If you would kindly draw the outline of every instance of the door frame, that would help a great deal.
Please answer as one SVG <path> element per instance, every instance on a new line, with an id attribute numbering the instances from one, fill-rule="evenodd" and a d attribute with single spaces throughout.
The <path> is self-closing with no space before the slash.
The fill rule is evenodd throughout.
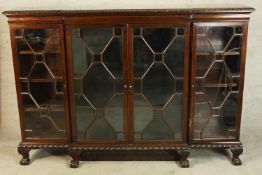
<path id="1" fill-rule="evenodd" d="M 68 81 L 70 101 L 70 107 L 71 131 L 72 141 L 77 144 L 93 144 L 91 145 L 100 144 L 120 144 L 127 143 L 127 138 L 128 138 L 127 134 L 128 116 L 128 110 L 127 112 L 128 106 L 128 101 L 127 88 L 123 88 L 124 98 L 123 108 L 124 126 L 124 139 L 123 141 L 117 140 L 78 140 L 77 137 L 76 121 L 75 106 L 74 90 L 73 71 L 73 66 L 72 62 L 73 60 L 72 56 L 71 37 L 71 29 L 74 28 L 116 28 L 114 27 L 122 28 L 122 48 L 123 74 L 123 78 L 124 80 L 123 85 L 126 85 L 128 81 L 127 70 L 127 63 L 126 52 L 127 50 L 125 42 L 127 39 L 127 30 L 126 25 L 121 24 L 117 23 L 106 24 L 100 23 L 89 23 L 91 24 L 84 23 L 78 24 L 80 23 L 77 23 L 73 24 L 66 24 L 65 27 L 66 45 L 67 51 Z"/>
<path id="2" fill-rule="evenodd" d="M 239 142 L 240 130 L 242 107 L 243 94 L 244 80 L 245 65 L 246 55 L 247 40 L 248 28 L 248 22 L 247 20 L 237 21 L 220 21 L 213 20 L 211 21 L 201 21 L 193 22 L 192 29 L 192 36 L 191 43 L 192 41 L 191 54 L 191 83 L 190 92 L 191 96 L 190 101 L 190 109 L 189 130 L 189 143 L 197 144 L 201 143 L 205 144 L 206 143 L 210 143 L 221 142 L 219 143 L 232 142 Z M 197 27 L 199 26 L 233 26 L 243 26 L 243 34 L 241 46 L 241 52 L 242 52 L 240 60 L 240 73 L 239 90 L 237 106 L 236 119 L 236 138 L 229 139 L 225 138 L 211 138 L 199 140 L 195 140 L 194 137 L 194 112 L 195 92 L 195 88 L 196 66 L 196 57 L 197 35 Z"/>
<path id="3" fill-rule="evenodd" d="M 159 145 L 163 146 L 167 144 L 178 145 L 176 144 L 183 145 L 187 144 L 187 140 L 188 108 L 188 94 L 189 66 L 190 44 L 190 22 L 185 20 L 175 21 L 170 24 L 170 21 L 166 21 L 150 23 L 151 19 L 148 21 L 142 22 L 136 22 L 128 24 L 121 21 L 115 23 L 102 22 L 99 20 L 95 22 L 87 23 L 83 23 L 81 20 L 81 23 L 65 23 L 65 33 L 67 53 L 68 79 L 70 102 L 71 135 L 74 144 L 81 145 L 94 145 L 98 146 L 103 145 L 112 145 L 110 146 L 126 144 L 135 145 Z M 126 96 L 124 104 L 124 118 L 125 116 L 124 125 L 125 137 L 124 141 L 110 140 L 89 140 L 83 141 L 77 140 L 76 135 L 76 123 L 74 101 L 73 72 L 72 61 L 71 38 L 71 28 L 78 27 L 99 27 L 103 28 L 110 27 L 119 27 L 123 28 L 123 68 L 125 85 L 129 86 L 133 86 L 132 52 L 133 50 L 132 35 L 133 37 L 132 31 L 133 27 L 157 27 L 161 28 L 168 27 L 185 27 L 185 33 L 184 72 L 184 87 L 182 118 L 182 137 L 181 141 L 167 140 L 158 140 L 138 141 L 134 142 L 133 135 L 133 104 L 132 100 L 133 96 L 132 93 L 133 93 L 132 89 L 127 88 L 124 92 Z"/>
<path id="4" fill-rule="evenodd" d="M 15 78 L 18 106 L 20 123 L 22 140 L 23 143 L 57 143 L 66 143 L 71 141 L 70 124 L 69 115 L 69 111 L 67 87 L 67 77 L 65 53 L 64 38 L 64 28 L 62 24 L 46 23 L 40 23 L 34 24 L 22 23 L 16 24 L 18 23 L 9 23 L 11 43 L 12 47 L 13 63 Z M 26 138 L 24 131 L 25 127 L 25 117 L 23 108 L 23 104 L 22 100 L 20 83 L 19 76 L 19 69 L 18 56 L 16 43 L 15 38 L 15 29 L 48 29 L 51 28 L 55 28 L 59 30 L 60 38 L 60 48 L 61 56 L 60 54 L 61 64 L 61 68 L 64 81 L 63 81 L 64 103 L 64 115 L 65 127 L 66 133 L 65 138 L 59 139 L 61 138 Z"/>
<path id="5" fill-rule="evenodd" d="M 129 137 L 129 142 L 133 144 L 186 144 L 187 142 L 187 138 L 188 110 L 187 112 L 188 106 L 188 98 L 189 94 L 188 93 L 189 71 L 189 66 L 190 44 L 190 23 L 189 21 L 185 21 L 181 20 L 183 21 L 166 22 L 146 23 L 147 22 L 141 23 L 136 23 L 128 24 L 128 48 L 129 48 L 127 52 L 128 56 L 128 68 L 129 72 L 128 81 L 128 85 L 130 85 L 134 88 L 133 77 L 133 29 L 136 28 L 160 28 L 183 27 L 185 28 L 185 32 L 184 34 L 185 38 L 184 53 L 184 77 L 183 88 L 184 90 L 182 108 L 182 126 L 181 135 L 182 133 L 181 141 L 169 140 L 147 140 L 135 141 L 134 138 L 134 112 L 133 114 L 134 109 L 134 105 L 133 101 L 134 93 L 133 88 L 129 90 L 129 116 L 129 120 L 131 121 L 128 129 L 130 134 Z"/>

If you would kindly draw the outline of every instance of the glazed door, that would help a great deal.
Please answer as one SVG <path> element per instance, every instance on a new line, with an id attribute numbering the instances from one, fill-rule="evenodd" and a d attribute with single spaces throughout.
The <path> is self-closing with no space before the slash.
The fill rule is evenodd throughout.
<path id="1" fill-rule="evenodd" d="M 78 26 L 67 26 L 68 30 L 67 35 L 69 39 L 68 47 L 72 50 L 69 54 L 69 61 L 72 65 L 70 72 L 71 80 L 73 80 L 71 89 L 72 109 L 73 133 L 74 140 L 78 142 L 121 142 L 125 140 L 125 134 L 126 104 L 127 96 L 126 91 L 127 87 L 126 82 L 126 74 L 124 66 L 125 62 L 125 51 L 123 47 L 124 43 L 124 28 L 121 26 L 106 26 L 88 25 Z"/>
<path id="2" fill-rule="evenodd" d="M 45 142 L 52 141 L 60 142 L 70 139 L 70 133 L 68 125 L 68 114 L 66 82 L 66 73 L 64 52 L 63 25 L 44 24 L 44 25 L 39 24 L 37 25 L 11 25 L 11 34 L 13 49 L 14 61 L 13 59 L 16 78 L 17 91 L 20 116 L 23 141 L 41 141 L 45 140 Z"/>
<path id="3" fill-rule="evenodd" d="M 130 70 L 131 74 L 130 81 L 130 98 L 132 109 L 132 115 L 131 115 L 133 123 L 131 130 L 134 142 L 150 142 L 154 141 L 163 143 L 165 141 L 180 143 L 185 142 L 186 134 L 186 116 L 188 76 L 189 32 L 189 24 L 169 24 L 139 25 L 132 25 L 130 30 L 131 38 L 131 57 Z"/>
<path id="4" fill-rule="evenodd" d="M 193 27 L 193 46 L 192 69 L 192 85 L 191 116 L 191 139 L 195 142 L 210 140 L 216 141 L 233 140 L 239 140 L 239 134 L 241 111 L 244 73 L 244 68 L 245 60 L 247 27 L 247 23 L 243 22 L 221 23 L 211 23 L 195 23 Z"/>

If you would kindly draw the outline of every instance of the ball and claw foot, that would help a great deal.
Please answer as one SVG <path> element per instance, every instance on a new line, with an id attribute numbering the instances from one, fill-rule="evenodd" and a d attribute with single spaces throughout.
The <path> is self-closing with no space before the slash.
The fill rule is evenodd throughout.
<path id="1" fill-rule="evenodd" d="M 183 160 L 181 161 L 180 162 L 180 166 L 183 168 L 189 168 L 189 161 L 187 160 Z"/>
<path id="2" fill-rule="evenodd" d="M 178 152 L 180 156 L 180 164 L 181 168 L 189 168 L 189 161 L 187 159 L 190 153 L 190 151 L 191 150 L 188 149 L 179 151 Z"/>
<path id="3" fill-rule="evenodd" d="M 238 166 L 242 165 L 242 162 L 239 157 L 243 152 L 243 148 L 244 147 L 240 146 L 236 148 L 232 148 L 230 149 L 232 153 L 232 163 L 234 166 Z"/>
<path id="4" fill-rule="evenodd" d="M 71 168 L 78 168 L 79 164 L 79 161 L 71 160 L 70 165 Z"/>
<path id="5" fill-rule="evenodd" d="M 22 159 L 20 161 L 20 165 L 29 165 L 30 162 L 29 153 L 31 149 L 30 147 L 24 147 L 18 146 L 18 152 L 21 156 L 22 154 Z"/>
<path id="6" fill-rule="evenodd" d="M 79 164 L 79 159 L 80 161 L 79 157 L 82 151 L 82 150 L 73 149 L 69 149 L 69 154 L 72 158 L 71 162 L 70 163 L 70 167 L 73 168 L 78 168 Z"/>
<path id="7" fill-rule="evenodd" d="M 238 166 L 242 165 L 242 161 L 238 158 L 232 158 L 232 161 L 233 165 Z"/>
<path id="8" fill-rule="evenodd" d="M 20 161 L 20 165 L 29 165 L 30 161 L 30 159 L 22 158 Z"/>

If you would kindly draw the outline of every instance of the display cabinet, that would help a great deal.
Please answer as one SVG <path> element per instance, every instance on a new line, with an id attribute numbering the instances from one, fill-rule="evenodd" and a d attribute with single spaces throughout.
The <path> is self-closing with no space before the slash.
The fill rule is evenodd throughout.
<path id="1" fill-rule="evenodd" d="M 247 28 L 247 23 L 243 22 L 237 22 L 225 23 L 198 23 L 194 24 L 194 35 L 196 43 L 194 43 L 192 65 L 192 79 L 193 83 L 192 94 L 194 94 L 191 99 L 193 104 L 192 109 L 193 127 L 194 125 L 192 140 L 197 141 L 209 140 L 228 141 L 239 137 L 239 124 L 241 109 L 241 103 L 243 87 L 243 71 L 240 67 L 244 62 L 245 48 L 243 48 Z"/>
<path id="2" fill-rule="evenodd" d="M 114 158 L 113 152 L 117 154 L 119 159 L 125 157 L 129 160 L 147 158 L 143 153 L 155 154 L 157 159 L 179 160 L 182 167 L 189 167 L 188 157 L 191 148 L 217 148 L 230 149 L 233 154 L 232 161 L 234 165 L 241 165 L 239 157 L 243 150 L 240 140 L 240 130 L 245 63 L 249 15 L 254 9 L 249 7 L 237 6 L 222 8 L 188 6 L 180 9 L 115 10 L 57 11 L 8 11 L 4 13 L 9 19 L 17 93 L 21 127 L 22 141 L 18 147 L 18 151 L 23 157 L 20 163 L 24 165 L 29 164 L 29 153 L 30 149 L 46 148 L 67 150 L 72 159 L 70 166 L 76 168 L 81 160 L 103 160 L 107 154 L 110 160 Z"/>

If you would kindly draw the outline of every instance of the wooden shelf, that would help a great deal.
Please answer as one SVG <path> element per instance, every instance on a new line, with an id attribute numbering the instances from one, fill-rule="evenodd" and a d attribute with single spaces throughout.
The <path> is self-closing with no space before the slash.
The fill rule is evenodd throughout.
<path id="1" fill-rule="evenodd" d="M 229 86 L 233 87 L 237 87 L 239 85 L 236 83 L 229 84 L 225 84 L 221 83 L 223 84 L 206 84 L 203 86 L 196 86 L 199 87 L 231 87 Z"/>
<path id="2" fill-rule="evenodd" d="M 22 55 L 31 55 L 32 53 L 32 55 L 36 54 L 36 52 L 28 50 L 24 50 L 26 51 L 19 51 L 19 54 Z M 43 54 L 60 54 L 60 52 L 58 51 L 54 51 L 50 52 L 43 52 Z"/>
<path id="3" fill-rule="evenodd" d="M 43 83 L 47 82 L 45 83 L 54 82 L 55 82 L 55 79 L 30 79 L 30 82 L 34 82 L 35 83 L 39 82 Z"/>
<path id="4" fill-rule="evenodd" d="M 41 110 L 34 106 L 24 105 L 24 111 L 27 112 L 40 112 Z M 49 110 L 51 109 L 51 111 L 56 112 L 63 112 L 65 110 L 63 105 L 52 105 L 52 107 L 50 108 L 49 106 Z M 47 106 L 49 105 L 45 105 L 43 106 Z"/>
<path id="5" fill-rule="evenodd" d="M 14 36 L 15 39 L 23 39 L 25 37 L 21 36 Z"/>
<path id="6" fill-rule="evenodd" d="M 240 52 L 235 52 L 237 51 L 233 52 L 226 52 L 222 54 L 214 54 L 211 52 L 199 52 L 195 54 L 198 56 L 210 56 L 208 55 L 213 56 L 219 55 L 217 56 L 221 55 L 230 56 L 236 55 L 240 55 Z"/>
<path id="7" fill-rule="evenodd" d="M 29 81 L 32 82 L 54 82 L 59 81 L 59 82 L 63 81 L 63 78 L 61 77 L 57 77 L 53 79 L 51 78 L 30 78 Z M 20 78 L 20 82 L 26 82 L 29 80 L 26 78 Z"/>

